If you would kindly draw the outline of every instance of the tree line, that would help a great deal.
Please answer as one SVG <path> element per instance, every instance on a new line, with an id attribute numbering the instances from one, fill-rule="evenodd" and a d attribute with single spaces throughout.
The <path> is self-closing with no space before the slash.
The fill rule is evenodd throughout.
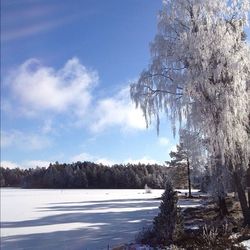
<path id="1" fill-rule="evenodd" d="M 41 168 L 19 169 L 0 168 L 0 187 L 7 187 L 38 188 L 117 188 L 126 189 L 133 188 L 137 189 L 144 188 L 146 184 L 151 188 L 163 188 L 167 179 L 171 179 L 175 188 L 187 188 L 186 168 L 181 166 L 175 167 L 168 167 L 155 164 L 138 164 L 114 165 L 110 167 L 90 162 L 78 162 L 70 164 L 60 164 L 57 162 L 54 164 L 50 164 L 48 168 Z"/>

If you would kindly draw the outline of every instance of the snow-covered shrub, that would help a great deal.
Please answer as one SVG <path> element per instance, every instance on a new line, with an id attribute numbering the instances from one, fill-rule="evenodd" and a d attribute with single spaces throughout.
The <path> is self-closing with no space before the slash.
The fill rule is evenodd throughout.
<path id="1" fill-rule="evenodd" d="M 159 208 L 160 210 L 159 214 L 154 218 L 154 229 L 157 241 L 161 244 L 166 245 L 170 245 L 173 241 L 176 224 L 177 218 L 177 200 L 178 202 L 177 192 L 173 190 L 173 187 L 170 181 L 167 181 L 166 184 L 165 191 L 162 196 L 162 201 Z"/>
<path id="2" fill-rule="evenodd" d="M 145 193 L 152 193 L 151 189 L 146 183 L 144 189 L 145 189 Z"/>

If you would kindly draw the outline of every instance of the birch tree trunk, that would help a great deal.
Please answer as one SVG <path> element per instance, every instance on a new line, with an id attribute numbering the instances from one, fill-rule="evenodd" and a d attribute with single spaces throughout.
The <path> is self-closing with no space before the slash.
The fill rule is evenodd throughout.
<path id="1" fill-rule="evenodd" d="M 234 182 L 238 195 L 238 196 L 240 203 L 244 219 L 244 225 L 246 226 L 250 226 L 250 207 L 248 205 L 246 195 L 243 187 L 239 177 L 239 172 L 235 171 L 233 173 L 233 178 Z"/>
<path id="2" fill-rule="evenodd" d="M 192 197 L 191 190 L 191 186 L 190 171 L 190 166 L 189 159 L 187 156 L 187 169 L 188 179 L 188 183 L 189 197 L 188 195 L 189 198 Z"/>

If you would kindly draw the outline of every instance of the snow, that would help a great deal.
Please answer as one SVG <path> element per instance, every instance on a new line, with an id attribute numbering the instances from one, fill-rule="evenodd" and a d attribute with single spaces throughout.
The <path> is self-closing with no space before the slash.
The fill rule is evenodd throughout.
<path id="1" fill-rule="evenodd" d="M 250 240 L 246 240 L 240 243 L 247 249 L 250 249 Z"/>
<path id="2" fill-rule="evenodd" d="M 137 234 L 142 228 L 150 225 L 154 216 L 158 213 L 159 199 L 155 199 L 161 196 L 163 190 L 152 190 L 152 193 L 147 193 L 143 190 L 92 190 L 88 189 L 82 190 L 47 190 L 1 188 L 1 249 L 5 250 L 12 249 L 68 249 L 72 250 L 85 249 L 92 250 L 107 249 L 109 244 L 110 247 L 134 241 Z M 182 207 L 200 205 L 193 201 L 183 200 L 178 204 Z"/>

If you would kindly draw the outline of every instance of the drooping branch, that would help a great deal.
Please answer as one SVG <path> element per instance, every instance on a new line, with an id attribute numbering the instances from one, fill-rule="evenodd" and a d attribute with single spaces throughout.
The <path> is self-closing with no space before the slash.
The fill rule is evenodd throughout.
<path id="1" fill-rule="evenodd" d="M 179 96 L 183 96 L 183 94 L 181 93 L 175 93 L 167 90 L 159 89 L 154 89 L 149 86 L 145 85 L 143 87 L 148 89 L 149 91 L 150 89 L 150 94 L 155 95 L 153 94 L 161 93 L 175 95 Z M 144 95 L 147 95 L 145 92 Z"/>

